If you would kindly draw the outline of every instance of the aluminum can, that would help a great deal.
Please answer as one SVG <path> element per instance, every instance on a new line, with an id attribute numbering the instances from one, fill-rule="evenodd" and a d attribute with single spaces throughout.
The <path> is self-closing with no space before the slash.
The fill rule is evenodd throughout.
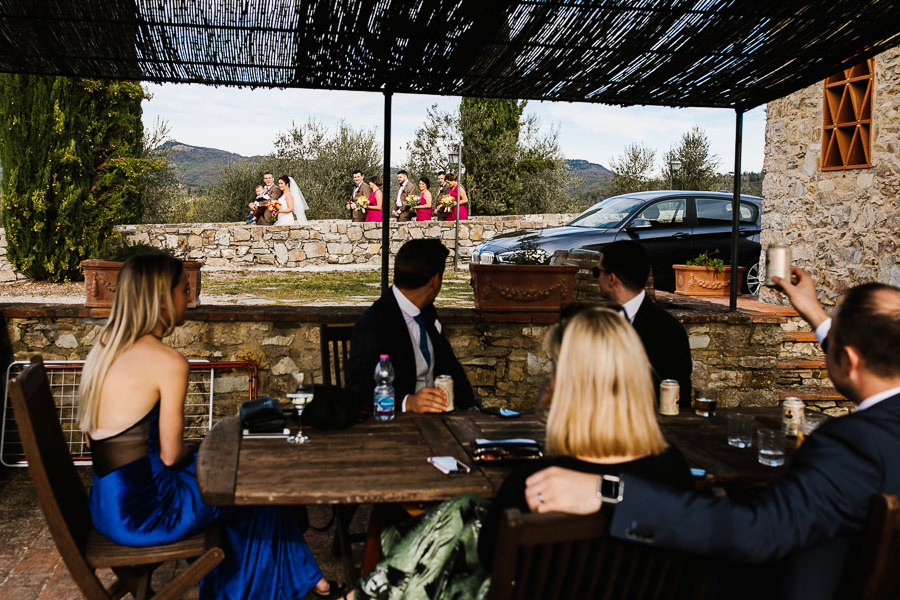
<path id="1" fill-rule="evenodd" d="M 675 415 L 679 414 L 678 402 L 680 395 L 680 387 L 678 381 L 673 379 L 663 379 L 660 384 L 659 405 L 658 412 L 662 415 Z"/>
<path id="2" fill-rule="evenodd" d="M 445 391 L 447 395 L 448 403 L 447 412 L 455 410 L 454 397 L 454 389 L 453 380 L 450 375 L 440 375 L 435 378 L 435 387 L 439 388 Z"/>
<path id="3" fill-rule="evenodd" d="M 766 264 L 765 285 L 771 287 L 776 286 L 772 280 L 772 276 L 777 276 L 789 281 L 791 274 L 791 250 L 789 246 L 782 244 L 773 244 L 768 247 L 766 253 Z"/>
<path id="4" fill-rule="evenodd" d="M 800 433 L 800 429 L 803 419 L 805 404 L 799 398 L 793 397 L 786 397 L 782 404 L 782 431 L 787 435 L 792 436 L 796 436 Z"/>

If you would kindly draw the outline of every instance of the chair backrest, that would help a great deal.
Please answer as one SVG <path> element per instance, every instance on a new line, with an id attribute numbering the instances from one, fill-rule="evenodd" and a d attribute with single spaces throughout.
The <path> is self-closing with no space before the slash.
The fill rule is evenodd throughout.
<path id="1" fill-rule="evenodd" d="M 345 366 L 349 358 L 350 342 L 353 327 L 349 325 L 331 326 L 323 323 L 320 327 L 320 340 L 321 362 L 324 384 L 345 387 Z"/>
<path id="2" fill-rule="evenodd" d="M 501 519 L 489 594 L 491 600 L 561 598 L 597 598 L 631 600 L 675 598 L 703 598 L 708 575 L 702 568 L 702 561 L 687 554 L 615 539 L 608 536 L 609 520 L 605 514 L 578 516 L 559 513 L 525 514 L 514 508 L 505 511 Z"/>
<path id="3" fill-rule="evenodd" d="M 34 487 L 51 534 L 75 582 L 87 597 L 109 597 L 84 558 L 82 553 L 92 527 L 87 494 L 72 459 L 62 430 L 42 359 L 39 355 L 35 355 L 26 369 L 9 382 L 9 394 Z"/>
<path id="4" fill-rule="evenodd" d="M 894 494 L 882 493 L 873 498 L 868 521 L 859 551 L 854 558 L 854 562 L 847 574 L 846 587 L 839 597 L 851 600 L 878 600 L 888 598 L 900 598 L 900 498 Z"/>

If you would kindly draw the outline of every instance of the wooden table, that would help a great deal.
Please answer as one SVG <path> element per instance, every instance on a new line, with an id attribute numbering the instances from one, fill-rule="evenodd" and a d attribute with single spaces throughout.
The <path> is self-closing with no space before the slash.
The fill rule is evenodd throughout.
<path id="1" fill-rule="evenodd" d="M 205 502 L 215 505 L 243 505 L 336 504 L 440 501 L 465 492 L 491 497 L 495 491 L 490 483 L 474 465 L 439 415 L 398 414 L 394 422 L 385 423 L 367 422 L 342 431 L 320 431 L 304 428 L 311 441 L 305 444 L 289 444 L 283 439 L 242 438 L 238 417 L 224 418 L 214 426 L 200 447 L 197 474 L 199 487 Z M 427 462 L 428 456 L 452 455 L 473 467 L 471 474 L 444 475 Z"/>
<path id="2" fill-rule="evenodd" d="M 528 437 L 543 443 L 544 428 L 531 414 L 509 419 L 484 413 L 467 411 L 442 415 L 399 414 L 394 422 L 384 423 L 367 422 L 342 431 L 303 430 L 312 439 L 305 445 L 288 444 L 284 439 L 242 438 L 237 417 L 219 420 L 202 443 L 198 457 L 198 483 L 205 502 L 216 505 L 244 505 L 335 504 L 440 501 L 465 492 L 493 498 L 510 466 L 476 463 L 472 458 L 472 444 L 477 437 L 496 438 Z M 660 416 L 660 424 L 667 439 L 680 448 L 691 466 L 706 470 L 703 486 L 748 487 L 771 482 L 785 472 L 786 467 L 771 468 L 757 463 L 756 439 L 752 448 L 737 449 L 726 445 L 726 414 L 733 411 L 755 415 L 757 427 L 780 427 L 779 408 L 720 409 L 716 417 L 702 418 L 684 410 L 677 416 Z M 472 467 L 472 473 L 445 476 L 425 461 L 428 456 L 451 455 Z M 793 453 L 792 438 L 788 438 L 787 463 Z"/>

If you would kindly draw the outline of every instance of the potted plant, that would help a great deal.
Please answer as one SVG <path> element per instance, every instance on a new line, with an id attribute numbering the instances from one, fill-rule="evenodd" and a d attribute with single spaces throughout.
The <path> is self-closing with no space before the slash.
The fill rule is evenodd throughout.
<path id="1" fill-rule="evenodd" d="M 175 256 L 174 252 L 139 243 L 133 243 L 117 238 L 113 238 L 103 245 L 98 255 L 105 259 L 89 259 L 81 261 L 85 276 L 85 307 L 111 307 L 115 295 L 118 273 L 124 261 L 131 256 L 152 252 L 161 252 Z M 187 275 L 190 291 L 188 308 L 196 308 L 200 303 L 199 298 L 201 287 L 200 269 L 203 263 L 198 261 L 184 261 L 184 268 Z"/>
<path id="2" fill-rule="evenodd" d="M 725 265 L 723 259 L 716 257 L 718 250 L 711 253 L 703 252 L 683 265 L 679 264 L 672 265 L 675 273 L 676 294 L 696 296 L 728 296 L 730 288 L 731 267 Z M 738 267 L 738 276 L 740 281 L 746 269 L 742 267 Z"/>
<path id="3" fill-rule="evenodd" d="M 506 264 L 482 264 L 470 263 L 471 282 L 474 292 L 475 309 L 490 312 L 554 312 L 573 301 L 575 276 L 579 266 L 569 264 L 551 265 L 549 256 L 533 242 L 525 241 L 507 259 Z"/>

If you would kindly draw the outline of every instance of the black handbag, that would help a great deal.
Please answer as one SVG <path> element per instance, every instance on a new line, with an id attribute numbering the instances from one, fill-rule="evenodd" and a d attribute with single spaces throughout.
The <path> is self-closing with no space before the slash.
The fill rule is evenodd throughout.
<path id="1" fill-rule="evenodd" d="M 282 433 L 285 427 L 285 419 L 283 411 L 278 401 L 268 396 L 263 396 L 242 403 L 240 410 L 241 426 L 252 434 L 271 433 Z"/>

